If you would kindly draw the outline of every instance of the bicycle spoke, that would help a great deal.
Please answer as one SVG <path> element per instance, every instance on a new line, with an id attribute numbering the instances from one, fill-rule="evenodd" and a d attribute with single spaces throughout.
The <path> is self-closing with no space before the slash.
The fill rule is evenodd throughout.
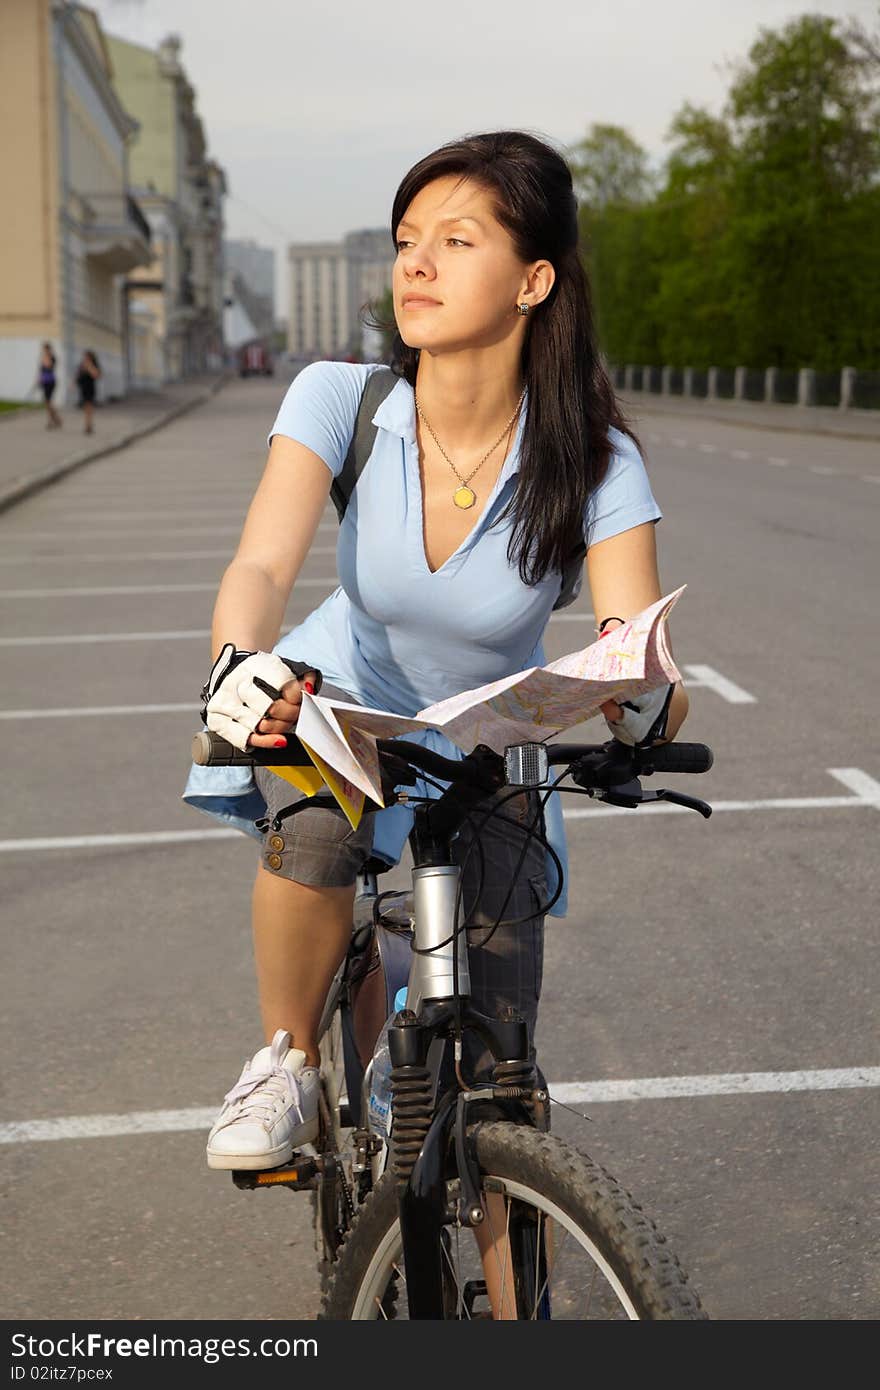
<path id="1" fill-rule="evenodd" d="M 595 1286 L 598 1270 L 594 1268 L 588 1292 L 586 1308 L 586 1320 L 589 1320 L 590 1309 L 592 1301 L 593 1290 Z"/>
<path id="2" fill-rule="evenodd" d="M 544 1294 L 549 1288 L 550 1279 L 556 1274 L 561 1263 L 562 1252 L 566 1249 L 566 1244 L 571 1233 L 566 1228 L 554 1254 L 552 1265 L 548 1259 L 548 1271 L 543 1284 L 537 1296 L 534 1317 L 537 1318 L 537 1307 Z M 549 1228 L 549 1217 L 545 1229 L 545 1235 Z M 593 1278 L 595 1278 L 596 1271 L 594 1266 Z M 541 1215 L 539 1211 L 539 1221 Z"/>
<path id="3" fill-rule="evenodd" d="M 456 1289 L 457 1302 L 456 1306 L 459 1313 L 463 1307 L 467 1315 L 467 1320 L 471 1320 L 471 1316 L 464 1303 L 463 1291 L 445 1241 L 441 1241 L 441 1247 L 448 1263 Z M 456 1227 L 456 1259 L 460 1269 L 460 1254 L 458 1242 L 459 1231 Z"/>

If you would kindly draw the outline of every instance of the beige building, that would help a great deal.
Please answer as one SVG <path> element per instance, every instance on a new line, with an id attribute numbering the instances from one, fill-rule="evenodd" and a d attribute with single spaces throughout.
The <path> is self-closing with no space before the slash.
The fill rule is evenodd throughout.
<path id="1" fill-rule="evenodd" d="M 389 233 L 384 229 L 350 232 L 341 243 L 293 243 L 288 248 L 289 280 L 288 353 L 299 358 L 340 357 L 363 351 L 370 356 L 370 338 L 362 329 L 362 312 L 390 287 L 394 255 Z"/>
<path id="2" fill-rule="evenodd" d="M 154 256 L 150 264 L 132 273 L 127 280 L 132 380 L 140 386 L 154 386 L 223 363 L 223 199 L 227 187 L 222 169 L 208 157 L 204 129 L 196 108 L 196 96 L 180 61 L 180 39 L 170 35 L 155 50 L 108 35 L 117 91 L 140 125 L 131 150 L 130 171 L 133 191 L 151 226 Z"/>
<path id="3" fill-rule="evenodd" d="M 121 275 L 151 258 L 149 225 L 128 192 L 128 146 L 138 126 L 123 106 L 113 85 L 112 63 L 97 15 L 88 7 L 56 0 L 2 0 L 0 7 L 0 130 L 7 209 L 0 223 L 0 397 L 23 400 L 33 388 L 41 343 L 50 340 L 58 357 L 58 400 L 71 397 L 71 381 L 84 348 L 96 352 L 104 375 L 99 389 L 105 399 L 124 394 L 127 387 L 127 325 Z"/>

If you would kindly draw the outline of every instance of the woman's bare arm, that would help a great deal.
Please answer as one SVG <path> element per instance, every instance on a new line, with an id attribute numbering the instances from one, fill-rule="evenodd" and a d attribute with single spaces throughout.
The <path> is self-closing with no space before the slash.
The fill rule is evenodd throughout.
<path id="1" fill-rule="evenodd" d="M 626 620 L 657 601 L 662 595 L 658 570 L 654 522 L 649 522 L 632 528 L 591 546 L 587 551 L 586 566 L 597 626 L 607 617 L 617 617 Z M 688 712 L 689 699 L 681 683 L 677 683 L 670 704 L 666 742 L 676 736 Z M 620 707 L 610 700 L 602 709 L 612 721 L 620 717 Z"/>
<path id="2" fill-rule="evenodd" d="M 212 660 L 216 657 L 226 641 L 243 650 L 271 650 L 278 639 L 287 602 L 314 538 L 333 480 L 329 469 L 317 454 L 305 446 L 282 435 L 274 435 L 263 475 L 249 508 L 236 554 L 224 573 L 214 609 L 212 628 Z"/>

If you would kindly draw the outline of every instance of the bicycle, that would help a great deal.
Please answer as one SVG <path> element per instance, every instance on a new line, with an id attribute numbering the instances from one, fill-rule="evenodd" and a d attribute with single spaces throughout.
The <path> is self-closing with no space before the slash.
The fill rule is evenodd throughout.
<path id="1" fill-rule="evenodd" d="M 699 743 L 630 748 L 613 739 L 603 744 L 520 744 L 498 754 L 481 744 L 459 762 L 402 739 L 377 740 L 385 805 L 408 800 L 414 807 L 412 894 L 378 893 L 376 878 L 385 865 L 371 860 L 359 878 L 350 949 L 331 986 L 321 1025 L 320 1133 L 310 1154 L 303 1150 L 285 1168 L 232 1174 L 239 1188 L 275 1186 L 312 1191 L 323 1292 L 320 1318 L 337 1320 L 513 1318 L 527 1320 L 572 1319 L 705 1320 L 706 1314 L 679 1261 L 648 1215 L 605 1169 L 548 1132 L 549 1094 L 530 1057 L 526 1024 L 515 1016 L 483 1017 L 469 1003 L 468 949 L 460 950 L 459 867 L 453 863 L 450 842 L 482 801 L 507 796 L 560 789 L 626 808 L 665 800 L 711 816 L 707 803 L 664 789 L 644 792 L 639 779 L 657 772 L 702 773 L 712 767 L 712 751 Z M 390 1143 L 368 1123 L 377 1013 L 374 1000 L 383 987 L 392 1070 Z M 193 740 L 193 759 L 200 764 L 311 763 L 293 734 L 285 753 L 236 749 L 213 733 L 201 732 Z M 489 1080 L 469 1086 L 460 1070 L 462 1037 L 472 1028 L 496 1059 Z M 415 786 L 418 774 L 449 783 L 438 799 L 417 798 L 397 789 Z M 309 804 L 336 805 L 321 793 L 279 813 L 274 827 Z M 408 979 L 405 1007 L 393 1012 L 394 996 Z M 456 1067 L 450 1078 L 447 1057 L 451 1040 Z M 535 821 L 525 834 L 543 836 Z M 550 767 L 564 768 L 550 783 Z"/>

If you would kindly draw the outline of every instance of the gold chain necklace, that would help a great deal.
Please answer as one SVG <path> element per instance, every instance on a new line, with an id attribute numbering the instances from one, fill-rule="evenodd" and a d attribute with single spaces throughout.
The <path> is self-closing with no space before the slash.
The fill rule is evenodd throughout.
<path id="1" fill-rule="evenodd" d="M 460 483 L 453 495 L 453 502 L 459 509 L 468 509 L 476 503 L 476 493 L 468 485 L 469 481 L 497 447 L 509 432 L 523 403 L 526 388 L 524 387 L 513 414 L 499 437 L 467 477 L 463 478 L 456 467 L 443 448 L 433 429 L 424 414 L 414 393 L 416 409 L 444 458 L 449 464 Z"/>

